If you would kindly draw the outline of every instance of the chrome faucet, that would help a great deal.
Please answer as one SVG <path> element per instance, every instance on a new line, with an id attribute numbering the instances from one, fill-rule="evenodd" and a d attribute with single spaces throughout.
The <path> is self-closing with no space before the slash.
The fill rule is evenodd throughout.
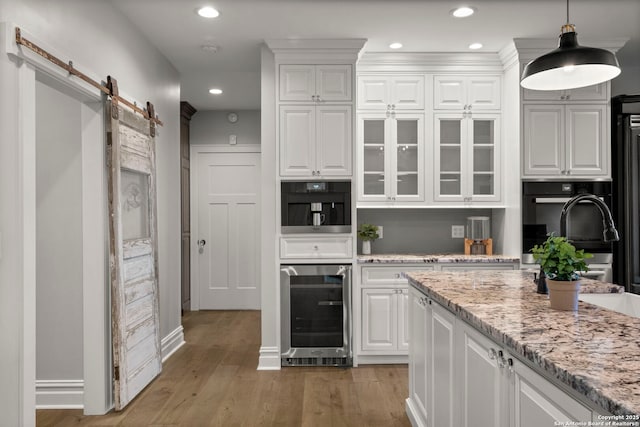
<path id="1" fill-rule="evenodd" d="M 586 193 L 581 193 L 568 200 L 564 205 L 561 212 L 560 225 L 560 235 L 567 237 L 567 214 L 574 205 L 582 201 L 587 201 L 593 203 L 600 211 L 603 222 L 603 238 L 605 242 L 618 241 L 619 239 L 619 234 L 615 227 L 611 212 L 605 203 L 598 197 L 592 194 Z"/>

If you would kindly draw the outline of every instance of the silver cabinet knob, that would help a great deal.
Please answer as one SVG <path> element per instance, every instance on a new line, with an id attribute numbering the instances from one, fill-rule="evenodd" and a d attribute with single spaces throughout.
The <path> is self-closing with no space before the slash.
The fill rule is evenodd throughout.
<path id="1" fill-rule="evenodd" d="M 315 245 L 314 244 L 313 249 L 317 251 L 319 249 L 318 246 L 319 245 Z"/>
<path id="2" fill-rule="evenodd" d="M 200 240 L 198 240 L 197 243 L 200 248 L 203 248 L 206 244 L 206 240 L 202 239 Z"/>

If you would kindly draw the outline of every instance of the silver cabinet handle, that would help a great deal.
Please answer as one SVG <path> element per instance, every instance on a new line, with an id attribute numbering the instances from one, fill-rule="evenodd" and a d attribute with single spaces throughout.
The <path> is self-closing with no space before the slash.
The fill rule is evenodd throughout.
<path id="1" fill-rule="evenodd" d="M 392 104 L 391 107 L 393 109 L 395 109 L 396 105 L 395 107 L 395 104 Z"/>
<path id="2" fill-rule="evenodd" d="M 490 348 L 488 352 L 488 357 L 492 360 L 496 360 L 497 358 L 497 353 L 495 349 L 494 348 Z"/>
<path id="3" fill-rule="evenodd" d="M 319 301 L 317 304 L 317 305 L 322 306 L 342 306 L 344 302 L 340 301 Z"/>

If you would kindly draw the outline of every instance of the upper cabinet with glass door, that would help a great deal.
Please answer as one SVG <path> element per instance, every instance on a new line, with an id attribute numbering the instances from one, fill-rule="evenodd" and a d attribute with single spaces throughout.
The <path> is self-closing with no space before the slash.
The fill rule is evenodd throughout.
<path id="1" fill-rule="evenodd" d="M 472 114 L 466 113 L 436 113 L 434 117 L 435 123 L 434 166 L 434 202 L 466 205 L 500 201 L 499 139 L 500 125 L 500 114 L 482 113 Z"/>
<path id="2" fill-rule="evenodd" d="M 358 166 L 360 178 L 358 188 L 358 206 L 366 206 L 366 204 L 391 206 L 424 201 L 424 115 L 416 113 L 361 113 L 358 117 Z"/>

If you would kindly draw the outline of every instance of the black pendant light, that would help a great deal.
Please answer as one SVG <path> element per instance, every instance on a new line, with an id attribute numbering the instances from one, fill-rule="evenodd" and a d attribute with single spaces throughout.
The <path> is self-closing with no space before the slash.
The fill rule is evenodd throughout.
<path id="1" fill-rule="evenodd" d="M 558 48 L 546 54 L 535 59 L 525 66 L 520 84 L 526 89 L 541 90 L 557 90 L 570 89 L 588 86 L 604 82 L 612 79 L 619 75 L 621 71 L 615 54 L 605 49 L 579 46 L 574 25 L 569 23 L 569 0 L 567 0 L 567 23 L 562 26 Z"/>

